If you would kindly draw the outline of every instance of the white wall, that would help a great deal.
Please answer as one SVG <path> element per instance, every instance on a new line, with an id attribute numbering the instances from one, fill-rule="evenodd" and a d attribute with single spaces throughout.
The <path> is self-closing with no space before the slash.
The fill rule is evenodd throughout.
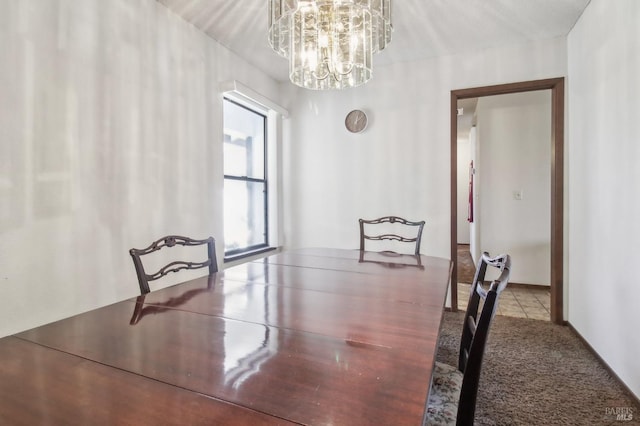
<path id="1" fill-rule="evenodd" d="M 478 164 L 478 155 L 477 126 L 474 126 L 469 133 L 469 156 L 474 162 L 474 172 L 473 181 L 474 185 L 473 194 L 473 213 L 474 221 L 469 223 L 469 231 L 470 251 L 472 258 L 476 264 L 482 252 L 479 246 L 480 235 L 478 223 L 479 219 L 478 217 L 480 198 L 479 200 L 477 187 L 478 183 L 475 169 Z"/>
<path id="2" fill-rule="evenodd" d="M 568 37 L 569 85 L 569 188 L 569 271 L 568 320 L 638 397 L 640 397 L 640 369 L 637 358 L 640 351 L 639 323 L 637 314 L 640 303 L 637 268 L 639 263 L 638 238 L 640 234 L 640 199 L 637 192 L 640 187 L 640 150 L 638 121 L 640 106 L 640 3 L 636 0 L 593 0 Z"/>
<path id="3" fill-rule="evenodd" d="M 514 266 L 510 278 L 511 282 L 524 284 L 549 285 L 550 275 L 551 148 L 551 90 L 481 97 L 476 106 L 479 155 L 476 168 L 476 193 L 479 198 L 477 220 L 480 227 L 480 249 L 494 255 L 505 253 L 510 254 Z M 518 201 L 514 195 L 516 191 L 523 195 Z"/>
<path id="4" fill-rule="evenodd" d="M 469 167 L 471 159 L 470 152 L 470 135 L 466 137 L 458 138 L 457 163 L 457 198 L 458 202 L 457 215 L 457 239 L 459 244 L 470 244 L 470 224 L 468 221 L 469 195 Z"/>
<path id="5" fill-rule="evenodd" d="M 285 191 L 289 198 L 285 203 L 288 219 L 288 243 L 292 246 L 330 246 L 356 248 L 358 243 L 358 218 L 393 214 L 426 221 L 422 247 L 422 253 L 449 258 L 450 248 L 450 90 L 566 75 L 566 38 L 559 38 L 523 45 L 385 66 L 374 65 L 374 78 L 364 86 L 339 92 L 300 91 L 292 108 L 291 139 L 286 146 L 290 179 L 285 178 Z M 344 118 L 348 111 L 359 107 L 369 113 L 371 122 L 363 134 L 350 135 L 344 128 Z"/>
<path id="6" fill-rule="evenodd" d="M 218 237 L 218 250 L 222 252 L 222 142 L 220 82 L 237 79 L 269 98 L 278 99 L 278 84 L 152 0 L 1 0 L 0 12 L 0 337 L 135 295 L 139 291 L 128 248 L 145 246 L 158 237 L 171 233 Z"/>

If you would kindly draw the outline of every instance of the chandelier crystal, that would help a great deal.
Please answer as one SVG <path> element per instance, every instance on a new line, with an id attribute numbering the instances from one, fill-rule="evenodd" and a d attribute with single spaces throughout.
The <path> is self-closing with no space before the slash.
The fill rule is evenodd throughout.
<path id="1" fill-rule="evenodd" d="M 391 0 L 269 0 L 269 43 L 276 52 L 289 60 L 289 77 L 293 83 L 304 88 L 319 90 L 348 88 L 358 86 L 367 82 L 372 77 L 372 55 L 383 50 L 391 40 L 392 27 L 391 22 Z"/>

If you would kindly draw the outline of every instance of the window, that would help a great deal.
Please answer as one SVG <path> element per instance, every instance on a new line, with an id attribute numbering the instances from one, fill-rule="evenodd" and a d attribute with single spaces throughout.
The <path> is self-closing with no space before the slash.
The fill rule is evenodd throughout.
<path id="1" fill-rule="evenodd" d="M 268 211 L 267 158 L 267 112 L 252 108 L 225 97 L 223 102 L 224 118 L 224 220 L 225 258 L 234 257 L 269 247 Z"/>

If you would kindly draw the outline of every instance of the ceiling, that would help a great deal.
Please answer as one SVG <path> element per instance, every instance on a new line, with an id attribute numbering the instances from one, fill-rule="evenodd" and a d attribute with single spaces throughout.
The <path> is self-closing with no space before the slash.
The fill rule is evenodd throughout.
<path id="1" fill-rule="evenodd" d="M 455 54 L 567 35 L 588 4 L 590 0 L 394 0 L 392 20 L 394 30 L 392 42 L 384 51 L 374 56 L 374 66 L 398 62 L 412 61 L 431 57 Z M 278 81 L 288 81 L 288 62 L 271 50 L 267 41 L 267 0 L 156 0 L 183 18 Z"/>

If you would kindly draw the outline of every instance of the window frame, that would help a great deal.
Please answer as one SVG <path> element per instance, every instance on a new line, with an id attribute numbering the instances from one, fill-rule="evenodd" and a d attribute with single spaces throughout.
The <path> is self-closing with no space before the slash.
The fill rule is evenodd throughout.
<path id="1" fill-rule="evenodd" d="M 269 214 L 270 210 L 269 171 L 269 112 L 263 108 L 256 107 L 240 101 L 231 96 L 225 94 L 223 97 L 223 110 L 227 102 L 231 103 L 252 113 L 262 118 L 263 124 L 263 139 L 262 143 L 263 147 L 263 179 L 246 176 L 230 175 L 224 174 L 223 183 L 228 181 L 259 183 L 263 184 L 264 202 L 263 207 L 264 235 L 263 242 L 239 248 L 224 251 L 224 262 L 236 260 L 264 252 L 273 249 L 270 245 L 270 218 Z M 224 118 L 223 120 L 223 130 L 224 128 Z"/>
<path id="2" fill-rule="evenodd" d="M 268 207 L 269 221 L 268 225 L 269 239 L 269 247 L 231 257 L 223 257 L 225 267 L 246 262 L 252 259 L 263 257 L 266 252 L 279 250 L 284 239 L 282 226 L 283 222 L 282 175 L 283 154 L 282 145 L 286 133 L 284 124 L 290 116 L 288 110 L 275 101 L 237 80 L 227 80 L 219 84 L 219 95 L 218 102 L 220 114 L 216 117 L 221 122 L 218 141 L 223 142 L 223 99 L 226 98 L 266 113 L 268 118 L 266 141 L 269 156 L 266 156 L 268 176 Z M 222 186 L 224 182 L 224 170 L 218 174 L 220 180 L 216 179 Z M 224 231 L 224 220 L 215 221 L 220 224 Z M 220 200 L 220 205 L 224 208 L 224 200 Z M 224 193 L 221 189 L 222 198 L 224 197 Z M 224 241 L 223 237 L 220 241 Z"/>

